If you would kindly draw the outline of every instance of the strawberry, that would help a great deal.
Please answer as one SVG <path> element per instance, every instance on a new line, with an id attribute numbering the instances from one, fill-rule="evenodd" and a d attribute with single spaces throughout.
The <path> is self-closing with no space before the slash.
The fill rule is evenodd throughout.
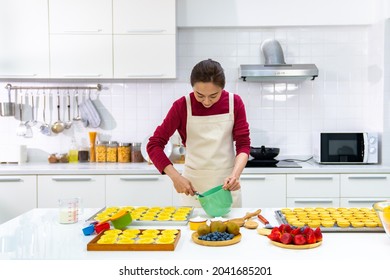
<path id="1" fill-rule="evenodd" d="M 293 236 L 294 236 L 301 233 L 301 231 L 299 227 L 294 229 L 290 232 Z"/>
<path id="2" fill-rule="evenodd" d="M 293 240 L 295 245 L 302 245 L 306 244 L 306 240 L 305 236 L 301 234 L 298 234 L 294 236 Z"/>
<path id="3" fill-rule="evenodd" d="M 311 231 L 307 233 L 306 236 L 307 243 L 310 244 L 316 243 L 316 238 L 314 232 L 315 231 Z"/>
<path id="4" fill-rule="evenodd" d="M 292 229 L 290 225 L 288 224 L 281 224 L 279 227 L 279 231 L 282 233 L 289 232 L 287 233 L 291 232 Z"/>
<path id="5" fill-rule="evenodd" d="M 289 233 L 285 232 L 285 234 L 284 232 L 280 238 L 280 242 L 286 244 L 291 244 L 293 240 L 293 236 Z"/>
<path id="6" fill-rule="evenodd" d="M 273 232 L 272 232 L 268 235 L 267 236 L 270 240 L 278 242 L 280 242 L 280 239 L 282 235 L 280 232 L 275 231 Z"/>
<path id="7" fill-rule="evenodd" d="M 317 242 L 322 241 L 322 233 L 320 228 L 318 226 L 314 231 L 314 232 L 316 239 Z"/>
<path id="8" fill-rule="evenodd" d="M 280 232 L 279 227 L 274 227 L 271 231 L 271 233 L 276 232 Z"/>
<path id="9" fill-rule="evenodd" d="M 309 227 L 305 227 L 302 233 L 305 235 L 308 235 L 310 233 L 314 233 L 313 229 Z"/>

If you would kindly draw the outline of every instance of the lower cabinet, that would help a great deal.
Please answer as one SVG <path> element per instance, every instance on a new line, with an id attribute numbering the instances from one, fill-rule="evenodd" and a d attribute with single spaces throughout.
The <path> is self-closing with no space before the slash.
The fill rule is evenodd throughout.
<path id="1" fill-rule="evenodd" d="M 273 208 L 286 207 L 286 175 L 271 175 L 249 174 L 242 174 L 240 178 L 241 185 L 242 199 L 242 207 Z"/>
<path id="2" fill-rule="evenodd" d="M 340 207 L 371 207 L 376 202 L 390 199 L 390 174 L 341 174 L 341 193 L 340 191 L 341 200 Z"/>
<path id="3" fill-rule="evenodd" d="M 339 174 L 287 174 L 287 207 L 295 208 L 296 207 L 339 207 L 340 203 L 340 178 Z"/>
<path id="4" fill-rule="evenodd" d="M 38 175 L 38 208 L 49 208 L 58 207 L 58 200 L 62 198 L 72 198 L 76 197 L 81 198 L 81 206 L 87 208 L 100 208 L 105 206 L 105 175 L 52 175 L 54 176 L 46 175 Z"/>
<path id="5" fill-rule="evenodd" d="M 14 218 L 19 215 L 36 207 L 37 203 L 37 198 L 36 194 L 37 192 L 36 175 L 15 175 L 13 176 L 0 176 L 0 224 Z"/>
<path id="6" fill-rule="evenodd" d="M 172 197 L 173 187 L 170 178 L 166 175 L 106 175 L 106 206 L 168 206 L 173 205 Z"/>

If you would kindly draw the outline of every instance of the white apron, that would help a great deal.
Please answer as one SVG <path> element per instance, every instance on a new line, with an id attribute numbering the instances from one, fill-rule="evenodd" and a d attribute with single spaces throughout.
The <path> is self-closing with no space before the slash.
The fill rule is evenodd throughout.
<path id="1" fill-rule="evenodd" d="M 184 170 L 182 175 L 189 180 L 197 191 L 202 193 L 216 186 L 223 184 L 225 179 L 231 174 L 234 166 L 235 158 L 232 133 L 234 122 L 234 95 L 229 92 L 229 113 L 225 114 L 206 116 L 193 116 L 191 106 L 190 95 L 186 96 L 187 114 L 187 128 L 186 153 Z M 181 205 L 199 207 L 201 206 L 196 196 L 188 196 L 181 193 Z M 232 191 L 233 201 L 232 207 L 241 207 L 241 190 L 236 191 Z"/>

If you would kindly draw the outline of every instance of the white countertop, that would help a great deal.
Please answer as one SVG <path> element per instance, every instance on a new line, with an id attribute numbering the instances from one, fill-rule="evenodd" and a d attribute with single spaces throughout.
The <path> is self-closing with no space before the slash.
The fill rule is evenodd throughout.
<path id="1" fill-rule="evenodd" d="M 145 163 L 58 163 L 54 164 L 44 163 L 27 163 L 23 164 L 0 164 L 0 175 L 60 175 L 64 174 L 75 175 L 126 175 L 145 174 L 156 175 L 160 174 L 157 170 L 155 166 Z M 245 168 L 242 174 L 276 174 L 331 173 L 390 173 L 390 166 L 379 165 L 321 165 L 311 161 L 307 162 L 298 162 L 303 168 L 275 168 L 271 167 L 265 168 Z M 175 164 L 174 166 L 179 172 L 183 170 L 183 164 Z"/>
<path id="2" fill-rule="evenodd" d="M 320 260 L 345 260 L 362 262 L 366 259 L 371 261 L 376 260 L 390 260 L 390 239 L 383 233 L 323 233 L 323 244 L 317 248 L 305 250 L 293 250 L 280 248 L 271 244 L 267 237 L 259 235 L 256 230 L 241 228 L 242 240 L 238 243 L 230 246 L 218 247 L 202 246 L 194 243 L 191 238 L 192 231 L 186 226 L 166 226 L 162 228 L 181 228 L 182 234 L 174 251 L 87 251 L 87 243 L 96 236 L 84 236 L 81 229 L 89 224 L 83 222 L 99 209 L 84 209 L 83 220 L 73 224 L 58 224 L 58 209 L 34 209 L 12 220 L 0 225 L 0 259 L 7 260 L 12 259 L 71 260 L 176 260 L 231 260 L 239 258 L 246 260 L 309 260 L 313 261 Z M 237 209 L 232 210 L 225 218 L 233 218 L 242 217 L 247 212 L 251 212 L 258 209 Z M 263 209 L 262 213 L 272 224 L 277 225 L 274 215 L 274 209 Z M 193 216 L 199 215 L 206 217 L 202 209 L 194 209 Z M 139 226 L 139 228 L 157 228 L 149 226 Z"/>

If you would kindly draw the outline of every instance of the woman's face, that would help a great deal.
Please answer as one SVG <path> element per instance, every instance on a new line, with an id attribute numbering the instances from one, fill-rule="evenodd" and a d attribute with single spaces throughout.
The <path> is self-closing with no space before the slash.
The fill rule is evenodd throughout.
<path id="1" fill-rule="evenodd" d="M 205 82 L 198 82 L 194 84 L 193 88 L 195 97 L 198 102 L 202 103 L 202 104 L 205 108 L 209 108 L 214 104 L 219 101 L 223 89 L 218 86 L 215 85 L 211 82 L 203 83 Z"/>

